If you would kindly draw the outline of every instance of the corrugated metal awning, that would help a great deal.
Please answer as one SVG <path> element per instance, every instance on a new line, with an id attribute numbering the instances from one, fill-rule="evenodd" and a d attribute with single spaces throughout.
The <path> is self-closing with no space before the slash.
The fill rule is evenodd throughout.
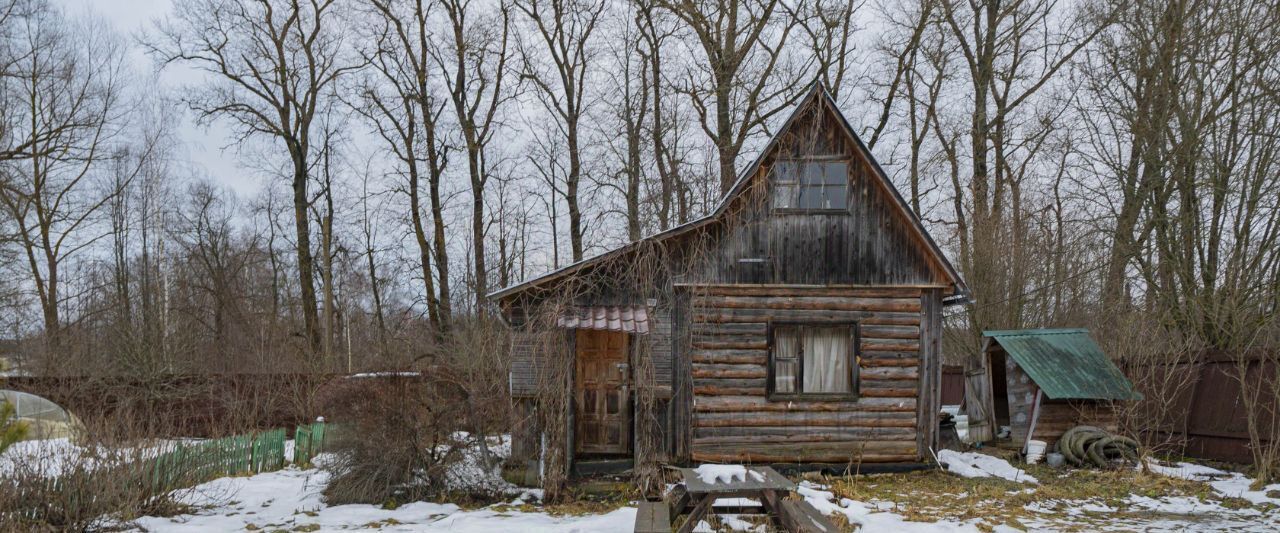
<path id="1" fill-rule="evenodd" d="M 574 308 L 557 319 L 557 326 L 564 328 L 619 331 L 628 333 L 649 334 L 649 323 L 647 306 L 583 306 Z"/>
<path id="2" fill-rule="evenodd" d="M 1030 376 L 1049 399 L 1137 400 L 1143 397 L 1093 340 L 1086 329 L 1039 329 L 1033 330 L 983 331 L 984 336 L 991 338 Z"/>

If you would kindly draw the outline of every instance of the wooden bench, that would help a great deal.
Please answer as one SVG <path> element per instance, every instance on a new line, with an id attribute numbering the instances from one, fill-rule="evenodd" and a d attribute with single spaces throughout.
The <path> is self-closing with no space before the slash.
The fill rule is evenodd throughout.
<path id="1" fill-rule="evenodd" d="M 668 504 L 664 502 L 646 502 L 639 502 L 634 529 L 634 533 L 671 533 L 672 527 Z"/>
<path id="2" fill-rule="evenodd" d="M 779 502 L 778 514 L 780 522 L 789 531 L 796 533 L 832 533 L 840 530 L 808 502 L 803 500 L 784 499 Z"/>

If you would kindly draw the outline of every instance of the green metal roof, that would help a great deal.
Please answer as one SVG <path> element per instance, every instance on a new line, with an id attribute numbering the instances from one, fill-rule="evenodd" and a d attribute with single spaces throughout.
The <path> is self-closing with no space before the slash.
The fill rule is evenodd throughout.
<path id="1" fill-rule="evenodd" d="M 984 335 L 1000 345 L 1051 399 L 1139 400 L 1143 398 L 1090 336 L 1087 329 L 1036 329 L 1025 330 L 984 331 Z"/>

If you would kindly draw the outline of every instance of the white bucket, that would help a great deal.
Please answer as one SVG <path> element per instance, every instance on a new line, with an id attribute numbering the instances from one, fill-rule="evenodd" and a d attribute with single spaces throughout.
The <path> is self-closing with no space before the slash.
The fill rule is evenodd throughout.
<path id="1" fill-rule="evenodd" d="M 1029 464 L 1036 464 L 1042 459 L 1047 446 L 1046 442 L 1038 440 L 1028 440 L 1027 445 L 1026 462 Z"/>
<path id="2" fill-rule="evenodd" d="M 968 415 L 956 415 L 954 419 L 958 438 L 963 442 L 969 442 L 968 433 Z"/>

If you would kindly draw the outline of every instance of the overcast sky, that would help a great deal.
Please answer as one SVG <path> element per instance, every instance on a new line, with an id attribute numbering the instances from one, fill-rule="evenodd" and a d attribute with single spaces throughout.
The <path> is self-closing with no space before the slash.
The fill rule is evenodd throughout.
<path id="1" fill-rule="evenodd" d="M 217 124 L 210 128 L 196 126 L 190 113 L 184 110 L 179 132 L 187 157 L 196 167 L 196 171 L 206 173 L 215 181 L 246 195 L 258 189 L 259 181 L 248 170 L 237 166 L 233 147 L 222 150 L 230 142 L 225 126 Z M 137 46 L 138 33 L 152 25 L 153 21 L 169 13 L 172 0 L 52 0 L 57 4 L 62 4 L 70 16 L 88 14 L 108 20 L 126 40 L 132 51 L 131 56 L 140 75 L 149 77 L 154 70 L 153 62 Z M 199 81 L 202 74 L 186 68 L 170 66 L 162 74 L 161 83 L 168 89 Z"/>

